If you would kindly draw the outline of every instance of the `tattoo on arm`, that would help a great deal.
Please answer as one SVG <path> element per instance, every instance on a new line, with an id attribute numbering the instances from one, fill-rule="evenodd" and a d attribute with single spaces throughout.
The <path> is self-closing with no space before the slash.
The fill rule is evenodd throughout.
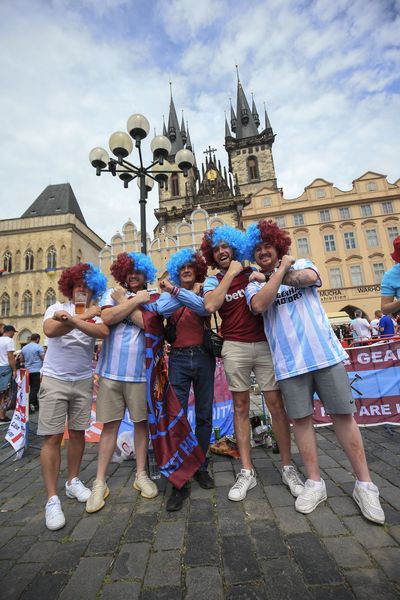
<path id="1" fill-rule="evenodd" d="M 285 276 L 282 283 L 285 285 L 289 285 L 300 288 L 301 287 L 306 287 L 312 285 L 316 283 L 316 273 L 309 269 L 303 269 L 296 271 L 289 271 Z"/>

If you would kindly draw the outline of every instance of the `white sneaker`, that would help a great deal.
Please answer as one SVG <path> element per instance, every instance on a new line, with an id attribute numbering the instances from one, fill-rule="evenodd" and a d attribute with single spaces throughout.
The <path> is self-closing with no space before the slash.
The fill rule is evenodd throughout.
<path id="1" fill-rule="evenodd" d="M 144 498 L 151 499 L 157 496 L 159 492 L 157 485 L 149 478 L 146 471 L 142 471 L 144 472 L 137 473 L 133 484 L 134 489 L 138 490 Z"/>
<path id="2" fill-rule="evenodd" d="M 306 514 L 310 513 L 321 503 L 327 499 L 327 495 L 325 483 L 322 479 L 322 485 L 318 485 L 314 481 L 307 479 L 304 486 L 303 490 L 297 498 L 295 502 L 295 509 L 299 512 Z"/>
<path id="3" fill-rule="evenodd" d="M 379 500 L 379 491 L 376 485 L 371 482 L 368 487 L 360 486 L 357 480 L 353 492 L 353 498 L 358 505 L 364 517 L 373 522 L 384 524 L 385 520 L 385 515 Z"/>
<path id="4" fill-rule="evenodd" d="M 282 470 L 282 480 L 285 485 L 289 488 L 291 493 L 294 497 L 298 497 L 304 489 L 304 483 L 300 477 L 299 473 L 293 465 L 284 466 Z"/>
<path id="5" fill-rule="evenodd" d="M 104 481 L 100 480 L 94 480 L 92 490 L 86 504 L 86 512 L 93 513 L 98 511 L 105 506 L 105 500 L 109 495 L 109 489 L 107 485 Z"/>
<path id="6" fill-rule="evenodd" d="M 76 498 L 80 502 L 86 502 L 92 492 L 89 488 L 85 487 L 78 477 L 75 477 L 69 485 L 67 480 L 65 484 L 65 489 L 67 497 L 72 498 Z"/>
<path id="7" fill-rule="evenodd" d="M 62 510 L 60 501 L 57 496 L 52 496 L 48 501 L 45 508 L 45 517 L 46 527 L 50 530 L 56 530 L 60 529 L 64 526 L 66 522 L 64 514 Z"/>
<path id="8" fill-rule="evenodd" d="M 252 470 L 242 469 L 237 475 L 235 484 L 233 485 L 228 494 L 228 499 L 235 501 L 240 501 L 244 499 L 247 495 L 247 491 L 253 488 L 257 485 L 255 474 L 253 468 Z"/>

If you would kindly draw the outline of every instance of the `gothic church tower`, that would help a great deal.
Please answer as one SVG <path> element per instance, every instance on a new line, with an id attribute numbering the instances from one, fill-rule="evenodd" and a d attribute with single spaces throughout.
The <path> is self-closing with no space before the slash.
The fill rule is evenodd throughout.
<path id="1" fill-rule="evenodd" d="M 260 122 L 259 115 L 253 98 L 251 109 L 250 108 L 238 75 L 236 115 L 231 104 L 231 121 L 230 128 L 225 118 L 225 147 L 228 154 L 229 170 L 233 175 L 236 183 L 239 187 L 242 195 L 247 196 L 258 191 L 263 187 L 278 189 L 272 152 L 272 147 L 275 137 L 266 110 L 265 111 L 265 128 L 259 133 Z"/>

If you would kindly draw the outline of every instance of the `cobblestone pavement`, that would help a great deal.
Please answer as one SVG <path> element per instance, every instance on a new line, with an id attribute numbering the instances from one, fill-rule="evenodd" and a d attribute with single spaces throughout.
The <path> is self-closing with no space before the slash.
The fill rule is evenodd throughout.
<path id="1" fill-rule="evenodd" d="M 167 600 L 272 599 L 330 600 L 371 599 L 393 600 L 400 597 L 400 470 L 400 428 L 390 434 L 383 426 L 362 431 L 374 480 L 379 485 L 387 520 L 384 527 L 371 524 L 362 517 L 351 497 L 353 481 L 348 462 L 336 442 L 331 428 L 318 429 L 320 462 L 327 485 L 328 500 L 307 517 L 295 512 L 294 500 L 282 483 L 278 469 L 279 456 L 260 447 L 253 451 L 258 484 L 241 504 L 228 501 L 227 494 L 240 464 L 236 461 L 220 457 L 213 457 L 212 465 L 216 486 L 214 490 L 203 490 L 193 481 L 191 496 L 180 513 L 165 512 L 165 500 L 168 489 L 164 481 L 160 483 L 161 494 L 154 500 L 144 500 L 133 488 L 133 461 L 109 465 L 110 496 L 103 510 L 93 515 L 85 514 L 84 505 L 66 498 L 64 491 L 66 451 L 64 447 L 60 485 L 60 495 L 67 520 L 66 526 L 58 532 L 49 532 L 44 525 L 45 495 L 42 484 L 37 450 L 32 447 L 22 460 L 0 464 L 0 596 L 8 600 L 44 598 L 66 600 L 114 599 Z M 85 453 L 80 477 L 90 485 L 96 469 L 96 445 L 88 445 Z M 300 458 L 294 446 L 294 460 L 301 469 Z M 10 448 L 0 450 L 0 460 L 10 453 Z M 38 440 L 32 435 L 32 445 Z"/>

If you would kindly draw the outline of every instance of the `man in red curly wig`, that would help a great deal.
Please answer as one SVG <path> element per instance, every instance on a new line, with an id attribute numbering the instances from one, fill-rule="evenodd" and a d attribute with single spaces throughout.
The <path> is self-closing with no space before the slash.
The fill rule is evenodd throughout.
<path id="1" fill-rule="evenodd" d="M 96 338 L 105 338 L 110 330 L 99 318 L 100 308 L 91 304 L 93 298 L 97 298 L 106 290 L 106 277 L 91 263 L 80 263 L 72 267 L 64 270 L 58 283 L 61 293 L 69 299 L 65 302 L 57 302 L 47 309 L 44 318 L 43 330 L 48 339 L 48 347 L 42 367 L 42 381 L 39 395 L 40 403 L 38 434 L 44 436 L 41 453 L 42 473 L 48 496 L 46 507 L 46 526 L 51 530 L 57 530 L 65 526 L 65 519 L 58 496 L 57 487 L 61 456 L 60 449 L 67 417 L 69 437 L 67 453 L 68 465 L 68 478 L 64 488 L 68 498 L 75 498 L 80 502 L 85 502 L 90 494 L 90 490 L 84 486 L 78 477 L 85 444 L 84 432 L 90 423 L 93 378 L 92 369 L 92 357 Z M 85 294 L 80 298 L 87 301 L 83 314 L 76 314 L 75 303 L 78 294 Z"/>
<path id="2" fill-rule="evenodd" d="M 248 491 L 256 485 L 256 478 L 251 459 L 249 418 L 251 374 L 253 370 L 272 416 L 274 431 L 278 441 L 283 466 L 282 479 L 296 497 L 303 488 L 303 483 L 291 460 L 289 426 L 274 372 L 270 349 L 263 330 L 263 322 L 259 315 L 254 315 L 248 308 L 245 297 L 245 290 L 253 269 L 249 267 L 244 268 L 239 261 L 243 258 L 244 240 L 243 234 L 234 228 L 224 226 L 204 234 L 201 249 L 209 266 L 217 267 L 221 270 L 214 276 L 208 277 L 204 285 L 204 299 L 206 309 L 210 312 L 218 311 L 222 321 L 222 335 L 224 339 L 222 354 L 227 381 L 233 397 L 235 434 L 240 454 L 242 466 L 235 483 L 227 495 L 231 501 L 240 501 L 244 499 Z"/>
<path id="3" fill-rule="evenodd" d="M 308 475 L 303 491 L 296 497 L 295 506 L 297 511 L 306 514 L 310 513 L 327 498 L 326 485 L 320 474 L 316 438 L 313 423 L 313 396 L 316 391 L 326 411 L 331 417 L 337 438 L 348 458 L 357 477 L 353 492 L 353 498 L 366 518 L 379 524 L 384 524 L 384 513 L 380 505 L 378 488 L 372 483 L 365 455 L 361 434 L 353 415 L 355 407 L 347 374 L 343 362 L 348 357 L 334 333 L 320 300 L 317 289 L 321 284 L 320 276 L 315 265 L 308 259 L 297 260 L 286 254 L 290 245 L 290 236 L 271 221 L 263 220 L 256 224 L 250 225 L 246 233 L 246 257 L 257 262 L 262 272 L 252 274 L 246 290 L 246 299 L 254 314 L 263 315 L 265 333 L 271 347 L 276 376 L 279 382 L 288 416 L 292 419 L 295 437 Z"/>
<path id="4" fill-rule="evenodd" d="M 91 494 L 87 501 L 86 508 L 87 513 L 93 513 L 102 509 L 110 492 L 106 482 L 106 470 L 114 451 L 120 425 L 127 408 L 134 425 L 134 439 L 136 458 L 136 475 L 133 486 L 144 498 L 151 499 L 158 495 L 158 488 L 148 476 L 146 470 L 147 451 L 149 438 L 147 416 L 145 353 L 145 338 L 143 330 L 135 324 L 130 315 L 142 304 L 151 300 L 144 284 L 155 279 L 156 270 L 149 257 L 143 254 L 122 252 L 111 265 L 111 272 L 118 285 L 108 290 L 100 302 L 102 319 L 110 328 L 110 335 L 104 340 L 97 367 L 99 378 L 99 389 L 96 406 L 97 420 L 103 424 L 98 451 L 97 471 Z"/>

